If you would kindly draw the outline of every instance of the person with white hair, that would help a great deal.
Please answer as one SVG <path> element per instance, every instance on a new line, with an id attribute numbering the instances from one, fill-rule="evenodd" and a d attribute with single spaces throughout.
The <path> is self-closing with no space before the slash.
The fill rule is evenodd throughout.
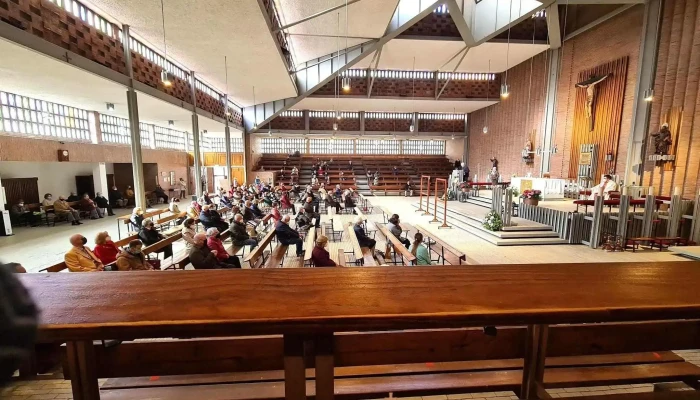
<path id="1" fill-rule="evenodd" d="M 376 240 L 369 238 L 366 234 L 363 226 L 364 222 L 361 216 L 357 216 L 354 221 L 353 229 L 357 238 L 360 247 L 366 247 L 372 249 L 376 246 Z"/>
<path id="2" fill-rule="evenodd" d="M 276 223 L 275 228 L 276 235 L 278 240 L 280 244 L 289 246 L 295 243 L 296 247 L 296 256 L 299 257 L 304 254 L 303 241 L 300 236 L 298 232 L 293 229 L 289 226 L 290 219 L 290 215 L 284 215 L 280 221 Z"/>
<path id="3" fill-rule="evenodd" d="M 190 261 L 195 269 L 209 269 L 232 268 L 236 268 L 235 265 L 223 263 L 217 259 L 218 251 L 209 249 L 206 244 L 207 240 L 207 236 L 203 233 L 199 233 L 194 236 L 194 244 L 190 250 L 189 255 Z"/>
<path id="4" fill-rule="evenodd" d="M 233 265 L 237 268 L 241 268 L 240 260 L 235 256 L 230 255 L 226 250 L 222 242 L 219 237 L 219 230 L 216 227 L 208 228 L 206 234 L 207 238 L 207 247 L 211 250 L 216 250 L 216 257 L 218 261 L 227 264 Z"/>

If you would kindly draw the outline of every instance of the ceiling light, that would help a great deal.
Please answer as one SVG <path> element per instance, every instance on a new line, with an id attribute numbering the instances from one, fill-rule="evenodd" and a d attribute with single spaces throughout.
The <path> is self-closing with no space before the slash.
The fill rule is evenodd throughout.
<path id="1" fill-rule="evenodd" d="M 166 70 L 162 70 L 161 73 L 161 80 L 164 86 L 167 87 L 171 87 L 172 85 L 172 81 L 170 75 Z"/>
<path id="2" fill-rule="evenodd" d="M 268 132 L 268 136 L 272 136 L 271 128 Z"/>
<path id="3" fill-rule="evenodd" d="M 175 125 L 173 120 L 169 120 L 168 123 L 169 126 L 172 127 Z"/>
<path id="4" fill-rule="evenodd" d="M 339 124 L 335 123 L 333 125 L 333 130 L 336 131 L 338 130 L 338 125 Z"/>
<path id="5" fill-rule="evenodd" d="M 654 94 L 654 90 L 650 88 L 644 91 L 644 101 L 648 102 L 652 102 L 653 100 Z"/>
<path id="6" fill-rule="evenodd" d="M 257 130 L 258 128 L 258 124 L 256 123 L 258 122 L 254 123 L 253 129 Z"/>
<path id="7" fill-rule="evenodd" d="M 350 78 L 346 76 L 342 80 L 342 89 L 345 91 L 349 91 L 351 87 L 351 83 Z"/>
<path id="8" fill-rule="evenodd" d="M 486 134 L 488 133 L 488 128 L 489 127 L 485 126 L 483 128 L 483 133 Z"/>
<path id="9" fill-rule="evenodd" d="M 500 95 L 502 99 L 504 99 L 508 98 L 509 94 L 509 85 L 504 83 L 504 84 L 501 85 L 501 90 Z"/>
<path id="10" fill-rule="evenodd" d="M 451 137 L 452 140 L 456 139 L 455 138 L 454 133 Z"/>
<path id="11" fill-rule="evenodd" d="M 106 103 L 106 107 L 107 111 L 114 111 L 115 109 L 115 105 L 112 103 Z"/>
<path id="12" fill-rule="evenodd" d="M 415 128 L 414 124 L 412 123 L 411 122 L 409 129 L 410 132 L 414 132 Z"/>
<path id="13" fill-rule="evenodd" d="M 336 111 L 336 119 L 339 120 L 343 117 L 342 116 L 340 112 L 338 111 Z"/>

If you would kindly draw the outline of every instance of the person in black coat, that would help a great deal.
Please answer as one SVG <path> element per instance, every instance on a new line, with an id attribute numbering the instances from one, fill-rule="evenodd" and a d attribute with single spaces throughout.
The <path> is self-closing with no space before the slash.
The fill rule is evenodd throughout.
<path id="1" fill-rule="evenodd" d="M 113 186 L 111 190 L 110 190 L 108 194 L 109 198 L 109 202 L 112 206 L 117 207 L 122 207 L 126 206 L 127 202 L 127 200 L 123 198 L 123 197 L 122 193 L 118 190 L 116 186 Z"/>
<path id="2" fill-rule="evenodd" d="M 229 228 L 229 224 L 222 220 L 220 214 L 216 210 L 212 210 L 209 205 L 204 205 L 200 214 L 199 219 L 203 226 L 207 229 L 213 227 L 218 228 L 219 232 L 223 232 Z"/>
<path id="3" fill-rule="evenodd" d="M 369 238 L 366 234 L 362 225 L 364 220 L 359 216 L 355 219 L 355 223 L 353 229 L 357 238 L 360 247 L 367 247 L 371 249 L 375 248 L 376 242 L 374 239 Z"/>
<path id="4" fill-rule="evenodd" d="M 131 224 L 134 230 L 136 231 L 140 230 L 143 224 L 144 218 L 143 214 L 145 213 L 141 207 L 135 207 L 132 212 L 130 219 Z"/>
<path id="5" fill-rule="evenodd" d="M 106 209 L 109 216 L 111 216 L 115 215 L 113 212 L 112 208 L 109 201 L 99 192 L 96 193 L 95 202 L 98 208 Z"/>
<path id="6" fill-rule="evenodd" d="M 251 238 L 248 233 L 246 224 L 242 215 L 237 213 L 231 221 L 231 224 L 229 230 L 231 233 L 231 237 L 233 244 L 237 246 L 241 246 L 250 245 L 252 250 L 257 246 L 258 242 L 255 238 Z"/>
<path id="7" fill-rule="evenodd" d="M 250 202 L 250 201 L 246 203 L 246 205 L 252 212 L 255 216 L 256 220 L 264 217 L 264 214 L 260 208 L 258 207 L 257 202 Z"/>
<path id="8" fill-rule="evenodd" d="M 320 226 L 320 216 L 319 214 L 315 212 L 315 208 L 313 202 L 313 198 L 311 197 L 307 197 L 306 202 L 303 208 L 304 208 L 306 215 L 311 219 L 316 219 L 316 223 L 315 225 L 318 229 Z"/>
<path id="9" fill-rule="evenodd" d="M 206 235 L 202 233 L 198 233 L 193 237 L 194 243 L 189 252 L 189 258 L 192 265 L 195 269 L 218 269 L 223 268 L 227 269 L 232 268 L 238 268 L 237 266 L 219 261 L 217 258 L 217 252 L 208 248 L 206 244 Z"/>
<path id="10" fill-rule="evenodd" d="M 168 197 L 163 188 L 159 185 L 158 184 L 154 190 L 154 192 L 157 198 L 162 199 L 164 203 L 168 203 Z"/>
<path id="11" fill-rule="evenodd" d="M 166 239 L 161 233 L 156 230 L 155 225 L 151 219 L 144 219 L 142 229 L 138 232 L 139 239 L 143 242 L 145 246 L 149 246 L 159 242 L 160 241 Z M 173 254 L 172 243 L 155 252 L 158 253 L 164 253 L 164 258 L 170 258 Z"/>
<path id="12" fill-rule="evenodd" d="M 300 236 L 298 232 L 293 229 L 289 226 L 290 219 L 290 215 L 285 215 L 280 221 L 276 223 L 275 230 L 277 238 L 280 244 L 286 245 L 288 246 L 294 244 L 296 245 L 296 256 L 299 257 L 304 254 L 303 241 Z"/>

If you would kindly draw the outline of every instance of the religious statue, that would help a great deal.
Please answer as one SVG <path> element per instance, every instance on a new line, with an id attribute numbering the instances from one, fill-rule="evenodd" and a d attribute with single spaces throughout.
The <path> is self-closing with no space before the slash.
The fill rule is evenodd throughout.
<path id="1" fill-rule="evenodd" d="M 589 121 L 589 131 L 593 131 L 594 127 L 594 107 L 596 91 L 596 85 L 597 85 L 610 76 L 610 73 L 603 76 L 594 76 L 584 81 L 577 83 L 575 86 L 579 88 L 586 88 L 586 101 L 585 106 L 586 116 Z"/>
<path id="2" fill-rule="evenodd" d="M 497 171 L 498 165 L 498 161 L 495 156 L 489 160 L 492 162 L 492 168 L 496 169 Z"/>
<path id="3" fill-rule="evenodd" d="M 659 131 L 651 134 L 654 139 L 655 154 L 666 155 L 668 154 L 672 141 L 671 133 L 669 129 L 669 123 L 664 123 Z"/>
<path id="4" fill-rule="evenodd" d="M 525 146 L 522 151 L 522 157 L 523 159 L 528 161 L 532 159 L 532 142 L 528 139 L 527 138 L 525 145 Z"/>
<path id="5" fill-rule="evenodd" d="M 500 175 L 498 171 L 496 166 L 494 166 L 488 175 L 489 179 L 494 187 L 497 185 L 500 177 Z"/>

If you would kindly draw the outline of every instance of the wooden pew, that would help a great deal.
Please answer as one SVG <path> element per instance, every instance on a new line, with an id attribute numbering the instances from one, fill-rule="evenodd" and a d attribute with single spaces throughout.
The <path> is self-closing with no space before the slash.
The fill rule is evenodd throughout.
<path id="1" fill-rule="evenodd" d="M 346 264 L 345 253 L 343 249 L 338 249 L 338 261 L 337 265 L 342 267 L 346 267 L 347 266 Z"/>
<path id="2" fill-rule="evenodd" d="M 39 270 L 39 272 L 49 272 L 53 273 L 56 272 L 60 272 L 68 269 L 68 268 L 64 261 Z M 122 248 L 128 245 L 132 240 L 139 239 L 138 235 L 136 234 L 124 238 L 114 242 L 118 248 Z"/>
<path id="3" fill-rule="evenodd" d="M 390 255 L 393 247 L 394 253 L 394 257 L 392 258 L 392 262 L 396 263 L 395 258 L 397 254 L 401 256 L 402 261 L 403 265 L 408 265 L 406 266 L 414 265 L 416 258 L 412 253 L 408 251 L 404 245 L 388 230 L 384 224 L 377 223 L 376 225 L 381 233 L 386 239 L 385 256 Z"/>
<path id="4" fill-rule="evenodd" d="M 445 251 L 453 255 L 457 258 L 457 263 L 461 265 L 463 261 L 466 261 L 466 255 L 445 242 L 436 235 L 432 234 L 420 225 L 415 225 L 415 230 L 423 234 L 424 238 L 428 240 L 428 244 L 427 244 L 429 251 L 434 252 L 438 255 L 438 259 L 434 261 L 439 263 L 441 258 L 445 262 Z"/>
<path id="5" fill-rule="evenodd" d="M 131 224 L 130 220 L 131 214 L 122 216 L 118 217 L 117 216 L 118 237 L 121 238 L 121 234 L 120 230 L 122 224 L 127 225 L 127 226 Z M 160 217 L 161 214 L 169 212 L 167 208 L 165 209 L 157 209 L 149 211 L 145 211 L 143 215 L 144 219 L 155 217 Z"/>
<path id="6" fill-rule="evenodd" d="M 370 248 L 360 246 L 358 240 L 354 231 L 352 222 L 345 227 L 345 232 L 346 236 L 349 240 L 352 246 L 352 251 L 350 252 L 354 257 L 356 261 L 355 262 L 360 264 L 364 266 L 377 266 L 374 256 Z"/>
<path id="7" fill-rule="evenodd" d="M 250 251 L 248 255 L 244 258 L 243 263 L 248 262 L 251 269 L 252 268 L 258 268 L 265 263 L 267 256 L 272 250 L 272 241 L 275 236 L 275 230 L 273 229 L 268 232 L 258 244 L 256 248 Z M 265 249 L 269 246 L 270 247 L 269 251 Z"/>
<path id="8" fill-rule="evenodd" d="M 376 398 L 392 392 L 407 396 L 503 390 L 517 390 L 521 398 L 536 398 L 541 389 L 684 380 L 697 383 L 700 368 L 659 352 L 699 348 L 700 293 L 695 284 L 700 280 L 699 263 L 688 262 L 620 263 L 614 265 L 585 264 L 445 266 L 406 268 L 288 269 L 249 271 L 234 275 L 229 271 L 189 271 L 177 274 L 141 272 L 122 274 L 20 274 L 19 278 L 34 296 L 43 318 L 38 333 L 41 341 L 66 342 L 66 376 L 72 378 L 74 397 L 92 399 L 100 397 L 98 378 L 120 377 L 116 367 L 106 371 L 106 365 L 123 366 L 121 376 L 156 376 L 199 373 L 285 371 L 283 387 L 280 381 L 247 381 L 236 384 L 178 387 L 179 396 L 213 399 L 251 398 L 252 393 L 276 399 L 286 396 L 294 400 L 312 396 L 329 399 L 334 391 L 341 398 Z M 278 339 L 277 344 L 250 341 L 235 347 L 224 339 L 205 339 L 214 342 L 208 352 L 199 340 L 175 340 L 157 355 L 149 351 L 169 341 L 140 341 L 131 358 L 122 353 L 132 343 L 106 348 L 94 340 L 232 336 L 264 336 L 234 340 Z M 334 378 L 337 368 L 422 363 L 422 373 L 407 371 L 377 377 L 365 372 Z M 158 390 L 173 392 L 173 388 L 103 390 L 103 399 L 169 397 Z M 155 307 L 150 292 L 157 293 L 158 304 L 174 304 L 186 297 L 189 307 Z M 441 370 L 432 370 L 439 363 L 486 361 L 479 365 L 440 365 Z M 307 381 L 305 367 L 314 358 L 315 378 Z M 501 326 L 495 336 L 470 327 Z M 81 302 L 75 302 L 75 293 L 81 293 Z M 116 298 L 120 307 L 113 307 Z"/>
<path id="9" fill-rule="evenodd" d="M 313 249 L 315 245 L 316 235 L 316 229 L 313 225 L 308 231 L 305 238 L 305 245 L 304 266 L 308 265 L 313 267 L 312 259 L 312 255 Z"/>
<path id="10" fill-rule="evenodd" d="M 182 228 L 174 223 L 174 222 L 179 219 L 185 216 L 187 212 L 181 212 L 177 214 L 172 214 L 163 218 L 161 218 L 155 221 L 156 224 L 161 226 L 161 232 L 163 235 L 170 236 Z M 169 225 L 173 225 L 172 227 Z M 167 228 L 168 229 L 162 229 Z"/>

